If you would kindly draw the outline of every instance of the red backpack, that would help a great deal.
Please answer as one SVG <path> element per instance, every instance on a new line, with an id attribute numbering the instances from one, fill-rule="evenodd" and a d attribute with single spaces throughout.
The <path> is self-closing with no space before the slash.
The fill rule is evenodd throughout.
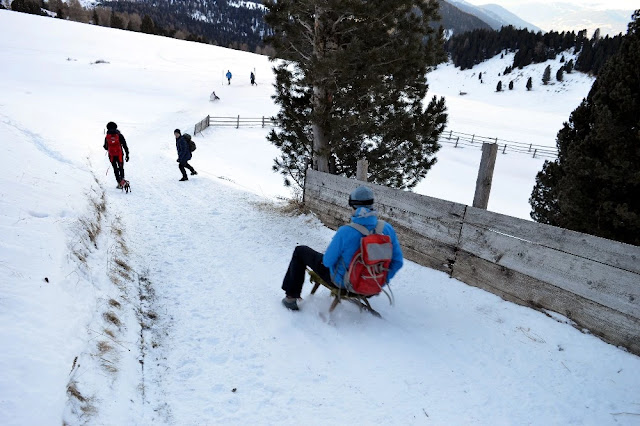
<path id="1" fill-rule="evenodd" d="M 360 239 L 360 247 L 353 256 L 345 276 L 345 285 L 348 291 L 368 296 L 379 294 L 386 283 L 390 264 L 392 259 L 393 247 L 390 236 L 382 234 L 385 222 L 378 220 L 375 230 L 371 232 L 365 227 L 361 225 L 353 223 L 347 224 L 365 235 Z"/>
<path id="2" fill-rule="evenodd" d="M 107 133 L 106 137 L 108 154 L 111 161 L 114 157 L 118 157 L 120 162 L 122 160 L 122 147 L 120 142 L 119 133 L 110 134 L 112 133 Z"/>

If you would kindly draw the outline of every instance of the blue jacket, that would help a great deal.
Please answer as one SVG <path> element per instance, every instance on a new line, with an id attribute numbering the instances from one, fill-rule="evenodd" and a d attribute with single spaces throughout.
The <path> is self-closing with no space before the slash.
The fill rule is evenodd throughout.
<path id="1" fill-rule="evenodd" d="M 229 79 L 233 78 L 232 77 L 232 76 L 231 72 L 227 72 L 226 74 L 226 78 Z"/>
<path id="2" fill-rule="evenodd" d="M 178 154 L 178 159 L 180 163 L 185 163 L 189 161 L 192 157 L 192 155 L 187 142 L 182 134 L 180 137 L 176 139 L 176 146 Z"/>
<path id="3" fill-rule="evenodd" d="M 360 246 L 360 240 L 364 235 L 352 227 L 346 225 L 339 228 L 330 243 L 323 257 L 323 264 L 330 269 L 332 280 L 335 285 L 344 288 L 343 279 L 352 258 Z M 391 280 L 403 264 L 403 255 L 397 237 L 393 228 L 390 224 L 386 223 L 383 229 L 383 234 L 390 236 L 393 247 L 392 261 L 389 268 L 388 280 Z M 370 209 L 366 207 L 359 207 L 354 213 L 351 219 L 353 222 L 364 226 L 370 231 L 374 230 L 378 221 L 375 210 Z"/>

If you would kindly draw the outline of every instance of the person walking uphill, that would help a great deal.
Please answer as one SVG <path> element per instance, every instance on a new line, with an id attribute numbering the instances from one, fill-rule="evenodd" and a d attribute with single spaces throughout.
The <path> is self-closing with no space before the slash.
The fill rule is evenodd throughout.
<path id="1" fill-rule="evenodd" d="M 389 224 L 378 220 L 376 211 L 373 207 L 374 199 L 373 191 L 365 186 L 360 186 L 351 193 L 349 199 L 349 204 L 354 210 L 350 224 L 341 227 L 337 230 L 324 255 L 307 246 L 297 246 L 294 251 L 282 285 L 286 295 L 282 302 L 284 306 L 291 310 L 298 310 L 297 300 L 300 296 L 305 277 L 305 268 L 309 267 L 315 272 L 326 282 L 341 288 L 346 288 L 348 279 L 347 271 L 353 257 L 359 249 L 363 233 L 358 230 L 359 226 L 365 227 L 367 231 L 390 236 L 392 248 L 391 259 L 388 270 L 387 284 L 403 265 L 403 258 L 402 251 L 393 227 Z"/>
<path id="2" fill-rule="evenodd" d="M 255 81 L 255 75 L 252 71 L 250 74 L 250 82 L 252 86 L 256 84 Z"/>
<path id="3" fill-rule="evenodd" d="M 186 168 L 190 170 L 192 175 L 197 175 L 197 173 L 192 166 L 187 163 L 192 158 L 192 154 L 188 144 L 186 140 L 179 129 L 174 129 L 174 135 L 176 139 L 176 146 L 178 154 L 178 158 L 179 168 L 182 174 L 182 178 L 178 181 L 187 181 L 188 179 L 185 169 Z"/>
<path id="4" fill-rule="evenodd" d="M 232 74 L 229 69 L 226 74 L 226 78 L 228 79 L 228 85 L 230 85 L 230 81 L 232 77 Z"/>
<path id="5" fill-rule="evenodd" d="M 122 183 L 125 177 L 123 165 L 123 149 L 125 154 L 126 154 L 125 161 L 129 162 L 129 151 L 124 137 L 117 128 L 116 123 L 110 121 L 107 125 L 107 132 L 103 147 L 108 152 L 109 160 L 112 165 L 118 189 L 122 189 Z"/>

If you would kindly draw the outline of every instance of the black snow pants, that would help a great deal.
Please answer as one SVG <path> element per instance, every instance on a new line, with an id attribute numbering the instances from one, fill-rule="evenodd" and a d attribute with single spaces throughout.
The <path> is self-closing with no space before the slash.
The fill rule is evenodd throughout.
<path id="1" fill-rule="evenodd" d="M 299 298 L 301 293 L 305 277 L 305 268 L 308 266 L 322 278 L 326 283 L 331 283 L 330 269 L 325 266 L 322 262 L 323 254 L 316 251 L 307 246 L 297 246 L 294 251 L 286 274 L 283 281 L 282 288 L 289 297 Z"/>
<path id="2" fill-rule="evenodd" d="M 179 168 L 181 172 L 183 177 L 186 178 L 187 176 L 185 169 L 185 168 L 190 170 L 192 174 L 195 174 L 195 171 L 193 167 L 186 162 L 180 162 L 179 164 Z"/>
<path id="3" fill-rule="evenodd" d="M 115 178 L 118 184 L 123 180 L 125 176 L 124 172 L 123 163 L 119 158 L 118 156 L 114 156 L 111 162 L 111 163 L 113 167 Z"/>

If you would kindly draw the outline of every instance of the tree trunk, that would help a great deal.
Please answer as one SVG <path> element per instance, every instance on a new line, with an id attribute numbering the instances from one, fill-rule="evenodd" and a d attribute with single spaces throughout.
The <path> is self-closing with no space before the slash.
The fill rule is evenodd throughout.
<path id="1" fill-rule="evenodd" d="M 326 88 L 326 78 L 322 75 L 314 75 L 312 103 L 313 109 L 312 119 L 313 145 L 313 162 L 316 170 L 327 173 L 331 173 L 330 160 L 331 155 L 330 142 L 327 135 L 328 116 L 330 111 L 328 92 Z M 331 37 L 327 33 L 328 29 L 325 25 L 325 11 L 320 7 L 316 7 L 313 38 L 314 42 L 313 55 L 318 62 L 322 63 L 325 58 L 328 49 L 327 40 Z"/>
<path id="2" fill-rule="evenodd" d="M 312 101 L 313 105 L 314 113 L 312 117 L 313 145 L 314 165 L 316 170 L 327 173 L 330 173 L 329 166 L 330 148 L 328 139 L 326 134 L 325 127 L 326 121 L 322 119 L 325 117 L 324 110 L 327 108 L 323 101 L 326 98 L 324 89 L 318 86 L 314 86 L 313 91 L 314 92 Z"/>

